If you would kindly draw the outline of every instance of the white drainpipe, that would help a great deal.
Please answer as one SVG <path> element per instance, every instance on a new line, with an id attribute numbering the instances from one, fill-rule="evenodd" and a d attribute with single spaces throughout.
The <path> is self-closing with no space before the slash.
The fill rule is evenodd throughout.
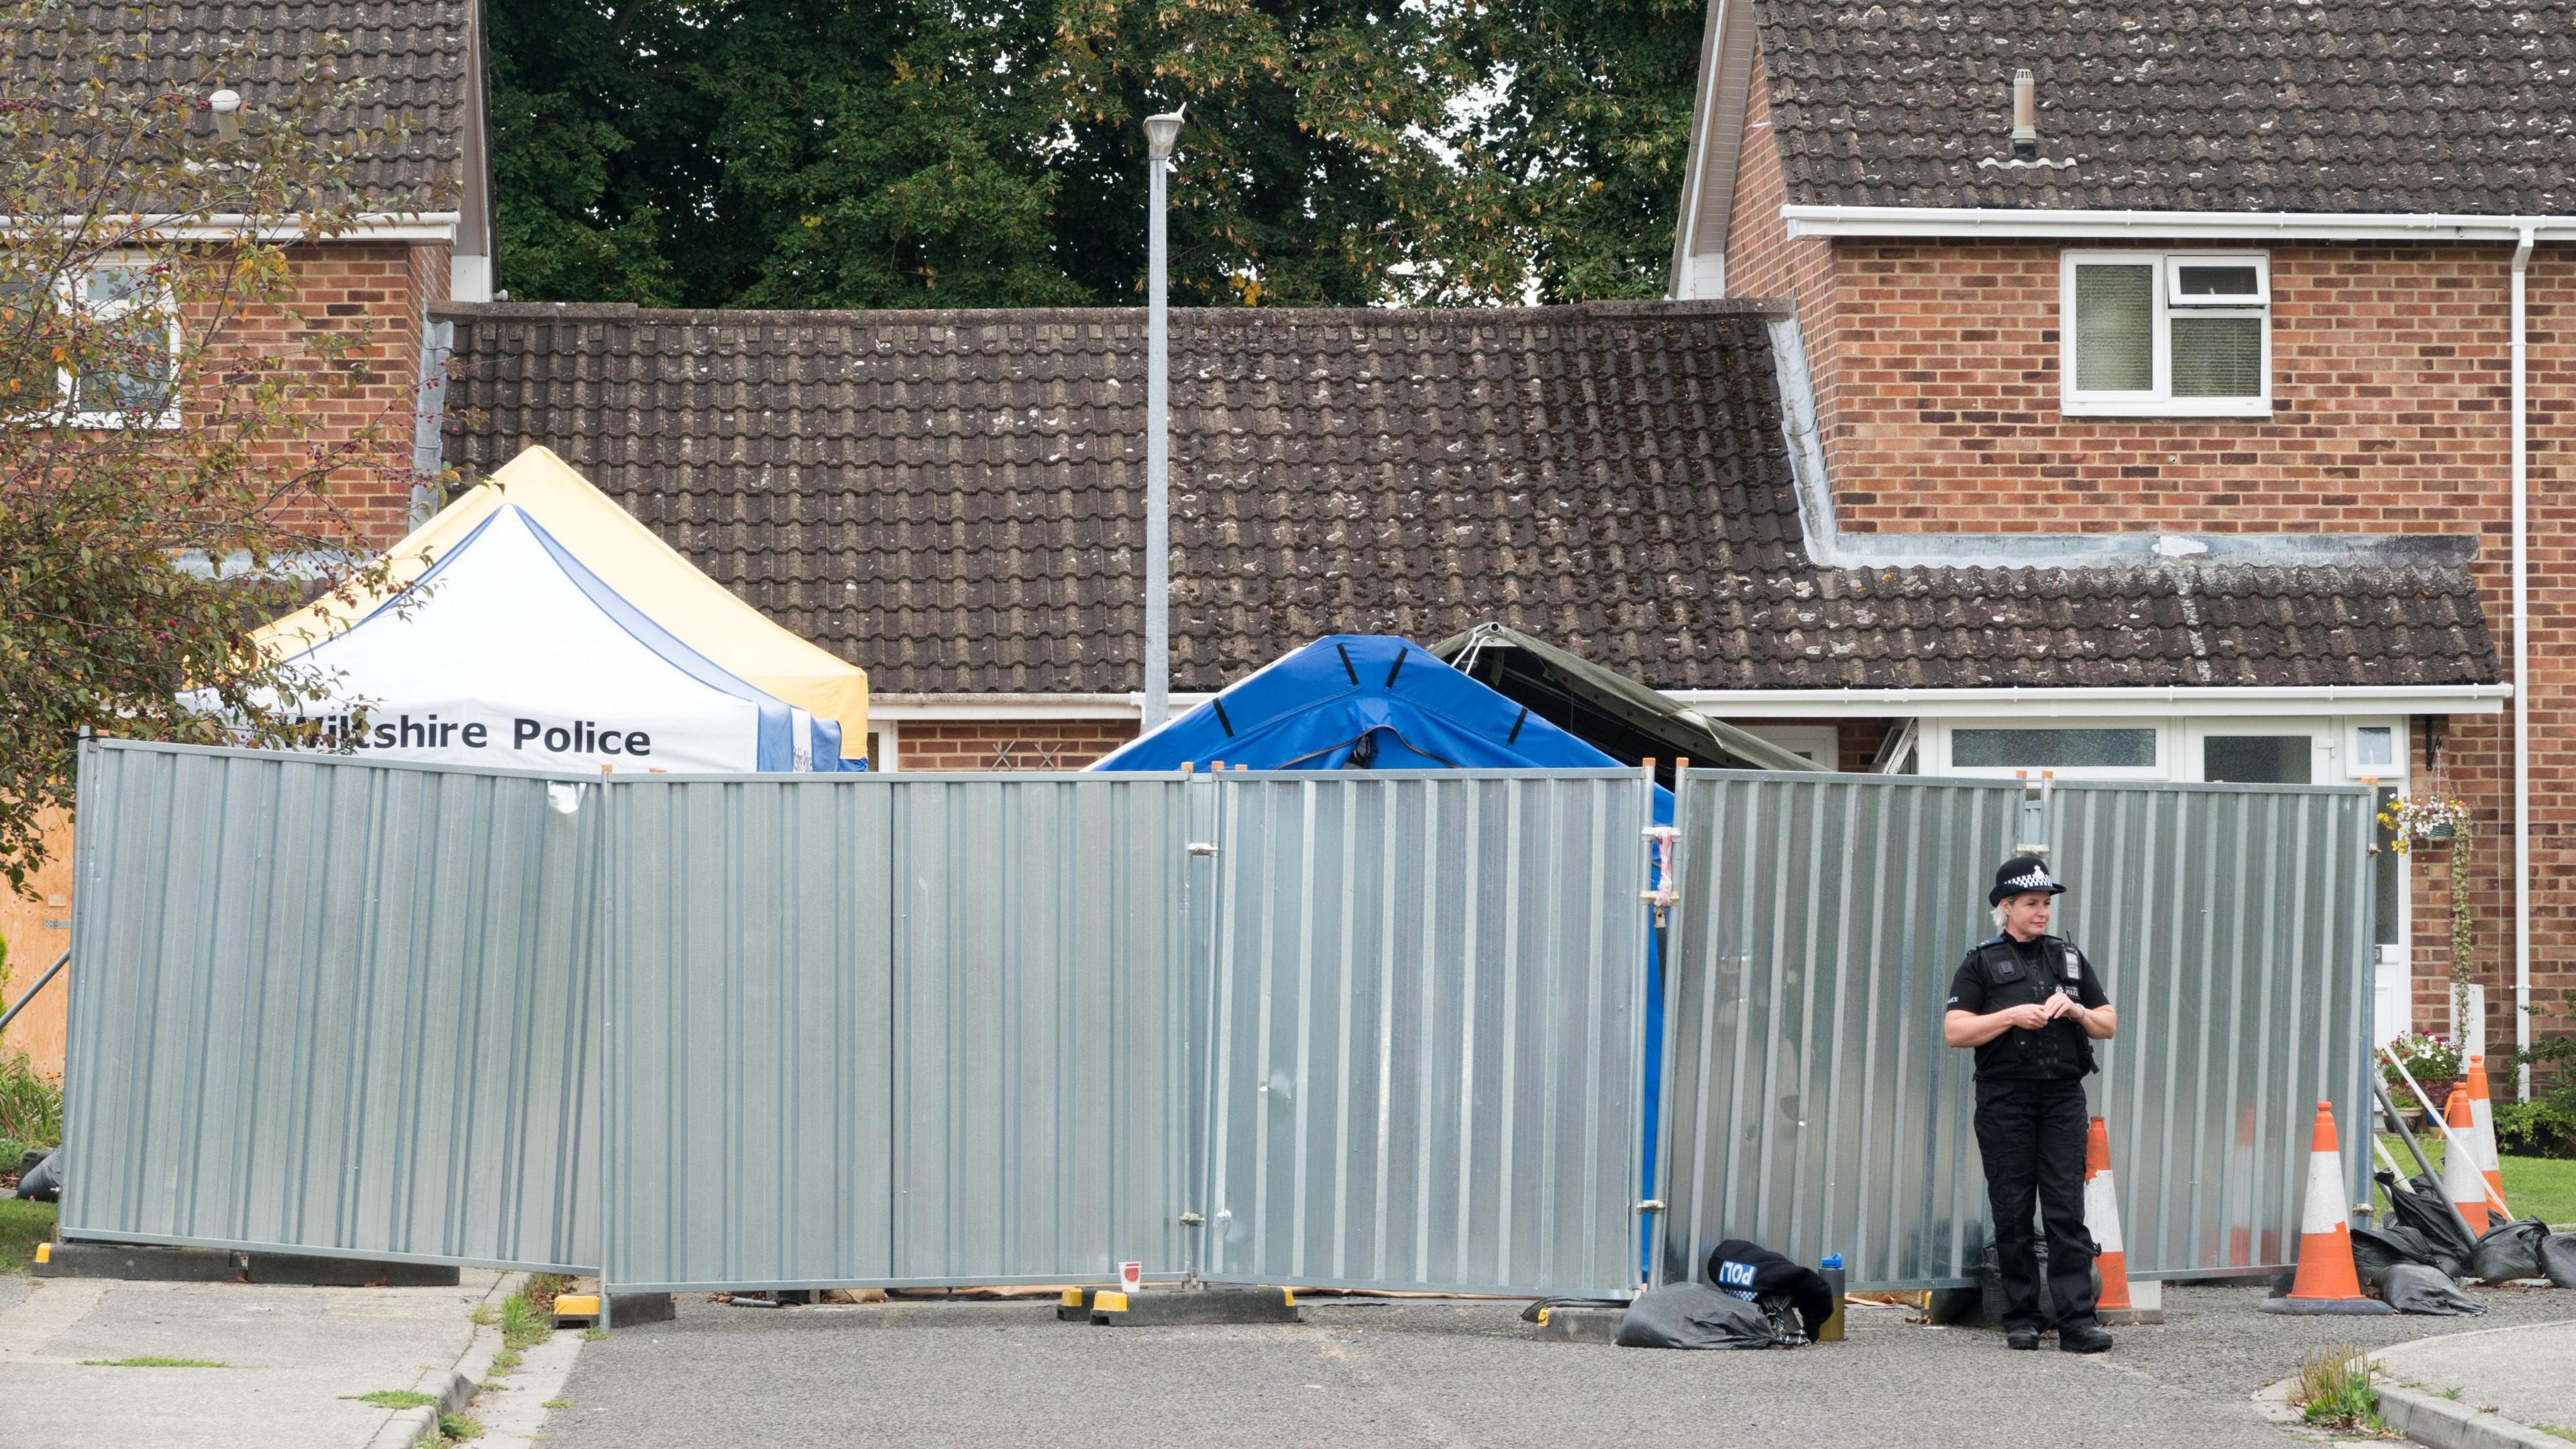
<path id="1" fill-rule="evenodd" d="M 2526 276 L 2536 239 L 2534 227 L 2523 226 L 2511 262 L 2511 614 L 2513 629 L 2513 737 L 2515 916 L 2514 1037 L 2518 1053 L 2530 1047 L 2531 890 L 2529 629 L 2527 615 L 2527 389 Z M 2530 1067 L 2525 1063 L 2516 1071 L 2516 1098 L 2530 1100 Z"/>

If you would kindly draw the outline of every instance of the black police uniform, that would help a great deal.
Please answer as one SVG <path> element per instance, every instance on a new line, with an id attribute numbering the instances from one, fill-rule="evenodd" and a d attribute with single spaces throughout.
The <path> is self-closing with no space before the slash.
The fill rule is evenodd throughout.
<path id="1" fill-rule="evenodd" d="M 2003 1326 L 2007 1331 L 2040 1327 L 2033 1225 L 2034 1197 L 2044 1218 L 2049 1245 L 2049 1286 L 2061 1328 L 2093 1324 L 2096 1296 L 2089 1272 L 2097 1249 L 2083 1222 L 2083 1184 L 2088 1118 L 2082 1078 L 2096 1069 L 2089 1039 L 2073 1017 L 2060 1017 L 2037 1029 L 2014 1028 L 1975 1048 L 1976 1108 L 1974 1123 L 1989 1192 L 2001 1277 L 2006 1299 Z M 2071 944 L 2051 935 L 2026 943 L 2000 935 L 1971 947 L 1953 979 L 1947 1008 L 1980 1015 L 2066 993 L 2089 1009 L 2107 1004 L 2107 997 L 2089 962 Z"/>

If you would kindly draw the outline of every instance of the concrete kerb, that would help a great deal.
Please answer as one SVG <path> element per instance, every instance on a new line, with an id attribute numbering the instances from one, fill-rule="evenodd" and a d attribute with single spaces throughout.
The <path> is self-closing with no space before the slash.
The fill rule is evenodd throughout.
<path id="1" fill-rule="evenodd" d="M 468 1343 L 448 1368 L 426 1370 L 415 1389 L 435 1396 L 435 1404 L 394 1411 L 369 1442 L 369 1449 L 407 1449 L 424 1436 L 436 1436 L 441 1413 L 459 1411 L 472 1401 L 506 1343 L 496 1317 L 499 1304 L 526 1286 L 527 1275 L 522 1272 L 502 1275 L 477 1305 L 495 1308 L 495 1322 L 476 1325 Z"/>
<path id="2" fill-rule="evenodd" d="M 2403 1386 L 2382 1383 L 2378 1389 L 2381 1417 L 2390 1429 L 2432 1449 L 2565 1449 L 2566 1440 L 2458 1401 Z"/>
<path id="3" fill-rule="evenodd" d="M 2511 1333 L 2551 1325 L 2523 1324 L 2408 1341 L 2371 1354 L 2370 1361 L 2377 1377 L 2381 1417 L 2392 1430 L 2432 1449 L 2565 1449 L 2568 1440 L 2496 1414 L 2477 1409 L 2468 1402 L 2385 1379 L 2390 1370 L 2381 1362 L 2383 1355 L 2423 1344 Z"/>

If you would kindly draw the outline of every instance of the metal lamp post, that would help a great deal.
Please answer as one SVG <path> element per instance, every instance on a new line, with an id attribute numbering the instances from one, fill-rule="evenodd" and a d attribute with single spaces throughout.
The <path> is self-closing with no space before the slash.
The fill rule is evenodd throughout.
<path id="1" fill-rule="evenodd" d="M 1181 111 L 1148 116 L 1144 122 L 1149 146 L 1149 309 L 1146 471 L 1147 483 L 1144 604 L 1144 698 L 1140 734 L 1152 733 L 1169 719 L 1168 576 L 1168 369 L 1166 179 L 1170 156 L 1183 120 Z"/>

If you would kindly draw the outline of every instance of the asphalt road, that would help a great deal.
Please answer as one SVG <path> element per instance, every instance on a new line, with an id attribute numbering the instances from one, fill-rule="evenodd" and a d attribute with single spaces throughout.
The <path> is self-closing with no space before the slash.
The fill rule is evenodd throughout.
<path id="1" fill-rule="evenodd" d="M 639 1449 L 751 1442 L 990 1446 L 1023 1443 L 1117 1442 L 1124 1445 L 1609 1444 L 1631 1449 L 1772 1440 L 1785 1445 L 1978 1443 L 2280 1449 L 2292 1439 L 2255 1415 L 2251 1393 L 2290 1372 L 2311 1347 L 2345 1338 L 2376 1346 L 2424 1335 L 2567 1317 L 2574 1294 L 2486 1291 L 2487 1319 L 2286 1319 L 2257 1313 L 2258 1288 L 2169 1289 L 2166 1325 L 2122 1330 L 2108 1359 L 2008 1351 L 1994 1332 L 1907 1325 L 1896 1311 L 1855 1309 L 1850 1341 L 1785 1352 L 1665 1353 L 1526 1341 L 1515 1304 L 1314 1300 L 1303 1326 L 1117 1330 L 1056 1323 L 1049 1304 L 960 1302 L 759 1311 L 685 1301 L 677 1322 L 624 1331 L 585 1347 L 546 1427 L 547 1449 Z"/>

